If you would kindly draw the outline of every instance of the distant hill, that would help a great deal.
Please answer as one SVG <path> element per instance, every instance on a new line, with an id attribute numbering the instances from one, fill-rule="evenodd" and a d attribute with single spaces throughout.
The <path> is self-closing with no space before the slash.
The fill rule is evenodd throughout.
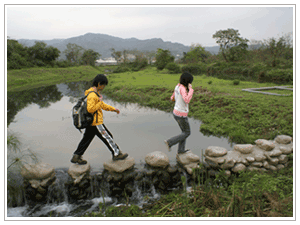
<path id="1" fill-rule="evenodd" d="M 188 52 L 190 49 L 190 47 L 179 43 L 166 42 L 159 38 L 154 38 L 145 40 L 141 40 L 134 38 L 124 39 L 104 34 L 88 33 L 83 35 L 75 37 L 64 39 L 41 40 L 23 39 L 18 39 L 18 42 L 24 45 L 29 47 L 34 45 L 36 41 L 43 41 L 49 46 L 55 47 L 61 51 L 61 57 L 63 57 L 62 53 L 66 48 L 67 43 L 74 43 L 86 49 L 91 49 L 101 54 L 101 58 L 111 57 L 111 53 L 110 49 L 113 48 L 117 51 L 121 51 L 125 49 L 130 50 L 136 49 L 140 51 L 156 51 L 157 48 L 168 49 L 174 56 L 179 55 L 179 57 L 183 57 L 183 52 Z M 218 45 L 213 47 L 205 47 L 205 49 L 213 54 L 217 54 L 219 50 Z"/>

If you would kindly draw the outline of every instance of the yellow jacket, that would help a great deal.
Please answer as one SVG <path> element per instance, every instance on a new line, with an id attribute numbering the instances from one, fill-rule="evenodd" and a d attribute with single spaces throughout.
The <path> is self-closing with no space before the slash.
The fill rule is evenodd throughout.
<path id="1" fill-rule="evenodd" d="M 87 98 L 87 111 L 92 114 L 95 113 L 94 118 L 92 125 L 93 126 L 103 124 L 103 114 L 102 109 L 106 111 L 114 111 L 115 109 L 115 108 L 107 104 L 106 104 L 102 101 L 100 101 L 99 97 L 94 93 L 90 93 Z M 86 96 L 89 92 L 94 91 L 95 91 L 92 87 L 84 92 Z M 98 111 L 97 112 L 97 113 L 94 112 Z"/>

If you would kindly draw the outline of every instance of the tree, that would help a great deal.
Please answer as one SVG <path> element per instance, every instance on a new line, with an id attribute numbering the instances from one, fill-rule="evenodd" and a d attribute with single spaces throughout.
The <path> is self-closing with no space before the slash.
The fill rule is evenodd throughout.
<path id="1" fill-rule="evenodd" d="M 147 58 L 149 64 L 151 65 L 154 58 L 155 58 L 156 52 L 154 51 L 145 51 L 144 53 L 146 58 Z"/>
<path id="2" fill-rule="evenodd" d="M 7 41 L 7 69 L 20 69 L 26 67 L 31 67 L 32 65 L 29 61 L 29 59 L 28 48 L 19 43 L 17 40 L 9 39 Z"/>
<path id="3" fill-rule="evenodd" d="M 47 44 L 43 42 L 37 41 L 36 41 L 34 46 L 28 48 L 28 52 L 30 57 L 30 61 L 34 63 L 35 65 L 42 66 L 51 64 L 51 62 L 55 61 L 59 56 L 60 52 L 58 49 L 51 46 L 47 47 Z"/>
<path id="4" fill-rule="evenodd" d="M 80 60 L 81 58 L 82 52 L 84 49 L 80 46 L 76 44 L 70 43 L 68 43 L 66 47 L 68 48 L 63 52 L 65 55 L 67 59 L 70 63 L 73 63 L 80 64 Z"/>
<path id="5" fill-rule="evenodd" d="M 116 59 L 117 63 L 121 62 L 122 54 L 122 52 L 121 51 L 117 51 L 113 48 L 111 48 L 110 51 L 112 52 L 111 55 L 112 57 Z"/>
<path id="6" fill-rule="evenodd" d="M 173 62 L 174 62 L 175 57 L 171 55 L 170 51 L 169 50 L 165 50 L 158 48 L 155 56 L 156 60 L 155 64 L 158 70 L 163 70 L 168 63 Z"/>
<path id="7" fill-rule="evenodd" d="M 237 61 L 239 60 L 246 54 L 248 45 L 247 43 L 249 40 L 240 37 L 240 33 L 236 30 L 232 29 L 229 29 L 225 30 L 220 30 L 216 32 L 212 37 L 216 39 L 216 43 L 220 45 L 220 50 L 224 59 L 227 61 L 225 62 L 233 61 Z"/>
<path id="8" fill-rule="evenodd" d="M 148 61 L 147 57 L 145 53 L 137 50 L 132 50 L 128 52 L 133 55 L 134 55 L 134 61 L 132 63 L 132 70 L 137 71 L 143 68 L 144 68 L 148 65 Z"/>
<path id="9" fill-rule="evenodd" d="M 293 57 L 293 53 L 292 42 L 289 35 L 285 35 L 287 36 L 282 36 L 277 39 L 275 38 L 271 38 L 267 40 L 264 40 L 263 47 L 267 53 L 269 53 L 271 57 L 271 66 L 274 67 L 279 64 L 280 58 L 288 59 L 292 59 Z"/>
<path id="10" fill-rule="evenodd" d="M 95 65 L 95 61 L 101 56 L 98 52 L 93 51 L 92 49 L 87 49 L 89 50 L 84 50 L 83 54 L 82 55 L 82 63 L 86 65 L 90 65 L 94 66 Z"/>
<path id="11" fill-rule="evenodd" d="M 45 59 L 44 59 L 46 63 L 50 63 L 54 61 L 58 58 L 60 54 L 60 50 L 59 50 L 56 48 L 52 46 L 48 46 L 46 49 L 46 52 Z"/>
<path id="12" fill-rule="evenodd" d="M 205 62 L 205 59 L 211 54 L 208 52 L 204 50 L 206 49 L 199 44 L 192 44 L 190 51 L 185 54 L 184 53 L 183 61 L 186 63 L 194 63 L 201 62 L 199 61 Z"/>

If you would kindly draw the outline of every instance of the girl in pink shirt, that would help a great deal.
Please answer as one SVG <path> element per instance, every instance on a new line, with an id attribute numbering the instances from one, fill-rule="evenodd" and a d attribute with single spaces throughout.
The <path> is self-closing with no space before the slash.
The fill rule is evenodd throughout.
<path id="1" fill-rule="evenodd" d="M 191 84 L 193 80 L 193 76 L 189 73 L 188 72 L 184 72 L 181 76 L 180 78 L 180 82 L 175 88 L 173 95 L 171 96 L 171 100 L 176 102 L 175 103 L 174 109 L 173 111 L 173 115 L 179 126 L 182 132 L 182 133 L 167 140 L 165 140 L 165 142 L 169 151 L 170 151 L 171 147 L 176 144 L 179 143 L 178 148 L 178 154 L 184 153 L 188 151 L 189 150 L 185 150 L 185 145 L 187 137 L 190 135 L 190 126 L 188 121 L 189 103 L 192 98 L 194 89 L 193 91 Z"/>

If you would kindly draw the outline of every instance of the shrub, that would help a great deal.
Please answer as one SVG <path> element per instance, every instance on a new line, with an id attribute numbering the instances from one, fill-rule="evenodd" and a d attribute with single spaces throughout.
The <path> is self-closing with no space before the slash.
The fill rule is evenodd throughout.
<path id="1" fill-rule="evenodd" d="M 121 73 L 129 71 L 131 71 L 131 70 L 128 66 L 124 65 L 121 65 L 119 66 L 115 69 L 114 69 L 113 73 Z"/>
<path id="2" fill-rule="evenodd" d="M 293 82 L 293 69 L 274 69 L 267 72 L 262 71 L 259 75 L 258 77 L 258 81 L 259 83 L 266 82 L 270 82 L 278 84 L 282 84 L 291 83 Z"/>
<path id="3" fill-rule="evenodd" d="M 262 83 L 265 82 L 266 79 L 265 76 L 266 78 L 265 71 L 261 71 L 258 76 L 258 83 Z"/>
<path id="4" fill-rule="evenodd" d="M 130 63 L 130 64 L 132 71 L 138 71 L 148 66 L 148 60 L 145 58 L 137 57 L 133 63 Z"/>
<path id="5" fill-rule="evenodd" d="M 71 63 L 69 61 L 65 60 L 59 60 L 61 61 L 56 61 L 54 62 L 54 66 L 52 67 L 57 67 L 64 68 L 72 66 L 71 65 Z"/>
<path id="6" fill-rule="evenodd" d="M 239 85 L 240 81 L 241 80 L 234 80 L 233 83 L 235 85 Z"/>
<path id="7" fill-rule="evenodd" d="M 188 72 L 194 75 L 200 75 L 205 73 L 207 69 L 207 68 L 206 64 L 202 63 L 197 63 L 199 64 L 189 64 L 182 67 L 181 71 L 184 72 Z"/>
<path id="8" fill-rule="evenodd" d="M 293 69 L 273 69 L 275 70 L 268 71 L 266 75 L 266 80 L 267 82 L 271 82 L 279 84 L 285 83 L 289 83 L 293 82 Z"/>
<path id="9" fill-rule="evenodd" d="M 267 66 L 265 64 L 261 63 L 256 63 L 250 67 L 251 72 L 250 76 L 251 74 L 251 77 L 256 79 L 257 78 L 258 78 L 260 73 L 265 71 L 267 70 Z"/>
<path id="10" fill-rule="evenodd" d="M 168 63 L 165 68 L 169 70 L 170 73 L 175 74 L 180 73 L 181 71 L 180 66 L 177 64 L 173 62 L 169 63 Z"/>

